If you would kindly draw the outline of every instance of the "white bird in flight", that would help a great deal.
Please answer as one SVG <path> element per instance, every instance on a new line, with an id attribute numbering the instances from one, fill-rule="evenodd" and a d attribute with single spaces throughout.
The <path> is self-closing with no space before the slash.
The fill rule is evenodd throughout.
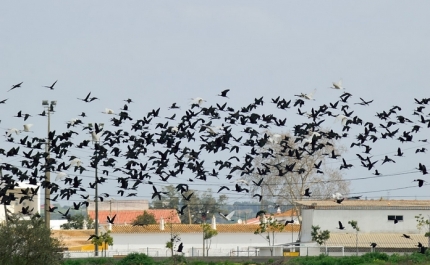
<path id="1" fill-rule="evenodd" d="M 192 98 L 191 105 L 197 104 L 195 105 L 201 106 L 202 103 L 206 101 L 205 99 L 204 101 L 204 99 L 200 97 L 195 97 L 197 98 Z"/>
<path id="2" fill-rule="evenodd" d="M 339 199 L 343 198 L 343 195 L 338 192 L 334 193 L 336 194 L 332 194 L 333 199 Z"/>
<path id="3" fill-rule="evenodd" d="M 336 116 L 336 120 L 340 120 L 342 125 L 345 126 L 347 121 L 348 121 L 348 117 L 342 114 L 340 114 Z"/>
<path id="4" fill-rule="evenodd" d="M 67 174 L 63 172 L 58 172 L 56 176 L 56 177 L 55 181 L 64 180 L 67 176 Z"/>
<path id="5" fill-rule="evenodd" d="M 106 110 L 101 113 L 110 114 L 114 114 L 114 111 L 112 109 L 106 108 L 104 109 Z"/>
<path id="6" fill-rule="evenodd" d="M 81 166 L 81 162 L 82 163 L 80 159 L 79 158 L 75 158 L 70 161 L 71 166 L 77 166 L 77 167 Z"/>
<path id="7" fill-rule="evenodd" d="M 309 100 L 316 100 L 313 97 L 313 96 L 316 92 L 316 89 L 313 90 L 313 91 L 307 94 L 303 93 L 299 94 L 301 95 L 296 95 L 296 96 Z"/>
<path id="8" fill-rule="evenodd" d="M 95 131 L 92 131 L 91 134 L 93 143 L 94 142 L 99 142 L 101 134 L 101 133 L 100 131 L 97 135 Z"/>
<path id="9" fill-rule="evenodd" d="M 230 212 L 230 213 L 226 215 L 220 212 L 219 213 L 221 217 L 228 221 L 231 221 L 231 219 L 233 216 L 235 212 L 236 211 L 234 211 Z"/>
<path id="10" fill-rule="evenodd" d="M 329 88 L 340 90 L 342 90 L 346 89 L 342 86 L 342 80 L 337 81 L 339 82 L 332 82 L 332 84 L 333 86 Z"/>
<path id="11" fill-rule="evenodd" d="M 17 136 L 21 131 L 15 128 L 11 128 L 6 132 L 6 136 L 9 137 L 10 137 L 14 132 Z"/>
<path id="12" fill-rule="evenodd" d="M 23 124 L 24 130 L 24 132 L 33 132 L 29 130 L 31 129 L 30 128 L 34 125 L 32 124 L 25 124 L 24 126 Z"/>
<path id="13" fill-rule="evenodd" d="M 273 144 L 276 144 L 280 142 L 282 138 L 283 137 L 279 134 L 276 133 L 274 134 L 270 137 L 268 139 L 269 142 Z"/>
<path id="14" fill-rule="evenodd" d="M 212 134 L 218 134 L 219 131 L 224 129 L 224 127 L 222 126 L 204 126 L 206 127 L 206 131 Z"/>

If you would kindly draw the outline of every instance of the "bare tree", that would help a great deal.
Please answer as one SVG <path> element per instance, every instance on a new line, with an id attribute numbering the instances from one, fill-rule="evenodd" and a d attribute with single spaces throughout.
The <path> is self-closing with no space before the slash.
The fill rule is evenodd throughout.
<path id="1" fill-rule="evenodd" d="M 334 192 L 349 193 L 349 182 L 343 179 L 343 171 L 339 169 L 343 163 L 335 160 L 345 149 L 341 146 L 336 144 L 336 140 L 327 137 L 327 133 L 321 131 L 310 133 L 306 136 L 293 136 L 289 133 L 280 134 L 265 132 L 265 136 L 267 143 L 256 151 L 258 155 L 254 160 L 254 165 L 255 169 L 252 174 L 244 174 L 243 178 L 250 183 L 255 183 L 251 187 L 250 192 L 256 197 L 261 198 L 260 201 L 263 207 L 265 200 L 269 199 L 281 205 L 291 205 L 300 215 L 300 209 L 295 205 L 295 201 L 299 201 L 308 198 L 325 199 L 330 197 Z M 300 217 L 298 222 L 302 223 Z"/>
<path id="2" fill-rule="evenodd" d="M 349 189 L 349 182 L 344 180 L 342 171 L 334 167 L 342 163 L 330 163 L 329 158 L 334 153 L 336 156 L 341 154 L 344 150 L 343 146 L 338 146 L 335 142 L 326 140 L 321 136 L 313 135 L 306 139 L 285 134 L 281 135 L 277 134 L 270 134 L 266 132 L 269 138 L 267 144 L 260 148 L 259 155 L 255 160 L 255 166 L 259 170 L 254 170 L 253 174 L 245 175 L 244 178 L 257 184 L 262 180 L 259 186 L 254 184 L 251 190 L 252 194 L 259 194 L 265 197 L 274 197 L 277 203 L 293 205 L 295 201 L 307 198 L 305 191 L 308 187 L 311 194 L 309 196 L 320 199 L 325 199 L 330 197 L 334 192 L 348 193 Z M 309 147 L 313 138 L 317 138 L 320 148 L 313 150 Z"/>

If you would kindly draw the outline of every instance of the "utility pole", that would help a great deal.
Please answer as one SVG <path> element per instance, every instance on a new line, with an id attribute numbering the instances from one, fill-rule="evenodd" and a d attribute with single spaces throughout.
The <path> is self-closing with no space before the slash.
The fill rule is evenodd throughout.
<path id="1" fill-rule="evenodd" d="M 47 139 L 45 143 L 45 154 L 46 152 L 45 164 L 46 168 L 45 169 L 45 201 L 44 206 L 45 220 L 45 224 L 48 229 L 50 229 L 50 185 L 51 187 L 50 178 L 50 171 L 47 166 L 50 159 L 50 140 L 49 136 L 50 132 L 50 118 L 51 112 L 54 112 L 54 106 L 56 106 L 57 102 L 58 101 L 53 101 L 49 102 L 48 100 L 44 100 L 43 99 L 42 104 L 45 108 L 47 111 L 48 120 L 47 131 Z"/>
<path id="2" fill-rule="evenodd" d="M 190 225 L 191 223 L 191 218 L 190 207 L 189 206 L 187 207 L 188 209 L 189 223 Z"/>
<path id="3" fill-rule="evenodd" d="M 205 217 L 203 220 L 202 230 L 203 228 L 203 245 L 202 256 L 205 257 Z"/>
<path id="4" fill-rule="evenodd" d="M 95 148 L 94 156 L 95 155 L 94 161 L 95 173 L 95 201 L 94 199 L 95 205 L 95 234 L 98 238 L 99 235 L 98 230 L 99 226 L 98 211 L 98 167 L 100 147 L 99 146 L 99 138 L 93 136 L 93 140 Z M 94 254 L 97 258 L 98 255 L 98 244 L 95 244 L 94 253 Z M 91 128 L 94 124 L 90 123 L 87 125 Z M 100 126 L 102 127 L 105 125 L 102 123 L 100 123 Z M 97 124 L 95 124 L 95 128 L 98 128 Z M 93 133 L 97 135 L 97 132 Z"/>

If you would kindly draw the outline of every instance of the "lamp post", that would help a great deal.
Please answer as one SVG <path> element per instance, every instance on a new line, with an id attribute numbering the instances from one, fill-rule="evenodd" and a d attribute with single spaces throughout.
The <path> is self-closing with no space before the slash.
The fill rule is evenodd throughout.
<path id="1" fill-rule="evenodd" d="M 99 145 L 99 138 L 97 137 L 93 137 L 93 141 L 95 146 L 94 158 L 95 176 L 95 201 L 94 199 L 95 205 L 95 234 L 98 238 L 99 235 L 98 230 L 99 226 L 98 217 L 98 176 L 99 148 L 98 143 Z M 95 247 L 95 251 L 93 255 L 98 256 L 98 245 L 96 242 Z M 92 128 L 94 124 L 90 123 L 89 122 L 88 127 Z M 103 127 L 105 123 L 99 123 L 98 126 Z M 97 132 L 93 133 L 97 135 Z"/>
<path id="2" fill-rule="evenodd" d="M 45 152 L 47 155 L 45 159 L 45 167 L 47 164 L 50 159 L 50 141 L 49 137 L 50 129 L 50 118 L 51 112 L 54 112 L 54 106 L 58 105 L 57 104 L 57 101 L 42 100 L 42 106 L 46 109 L 48 118 L 47 133 L 47 140 L 45 143 Z M 45 201 L 44 205 L 45 219 L 45 224 L 48 229 L 50 229 L 50 191 L 50 172 L 47 167 L 45 169 Z"/>

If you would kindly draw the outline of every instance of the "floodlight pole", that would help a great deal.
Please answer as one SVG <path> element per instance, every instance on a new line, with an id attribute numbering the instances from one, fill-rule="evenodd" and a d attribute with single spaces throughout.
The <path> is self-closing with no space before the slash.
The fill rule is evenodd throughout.
<path id="1" fill-rule="evenodd" d="M 48 163 L 50 159 L 50 141 L 49 137 L 50 129 L 50 114 L 57 102 L 58 101 L 51 101 L 50 104 L 48 100 L 42 100 L 42 105 L 46 108 L 47 112 L 48 119 L 47 132 L 47 140 L 45 143 L 45 152 L 47 155 L 45 159 L 45 181 L 46 185 L 45 190 L 45 201 L 44 205 L 45 217 L 45 224 L 48 229 L 50 229 L 50 187 L 49 189 L 50 183 L 50 172 L 47 167 Z"/>

